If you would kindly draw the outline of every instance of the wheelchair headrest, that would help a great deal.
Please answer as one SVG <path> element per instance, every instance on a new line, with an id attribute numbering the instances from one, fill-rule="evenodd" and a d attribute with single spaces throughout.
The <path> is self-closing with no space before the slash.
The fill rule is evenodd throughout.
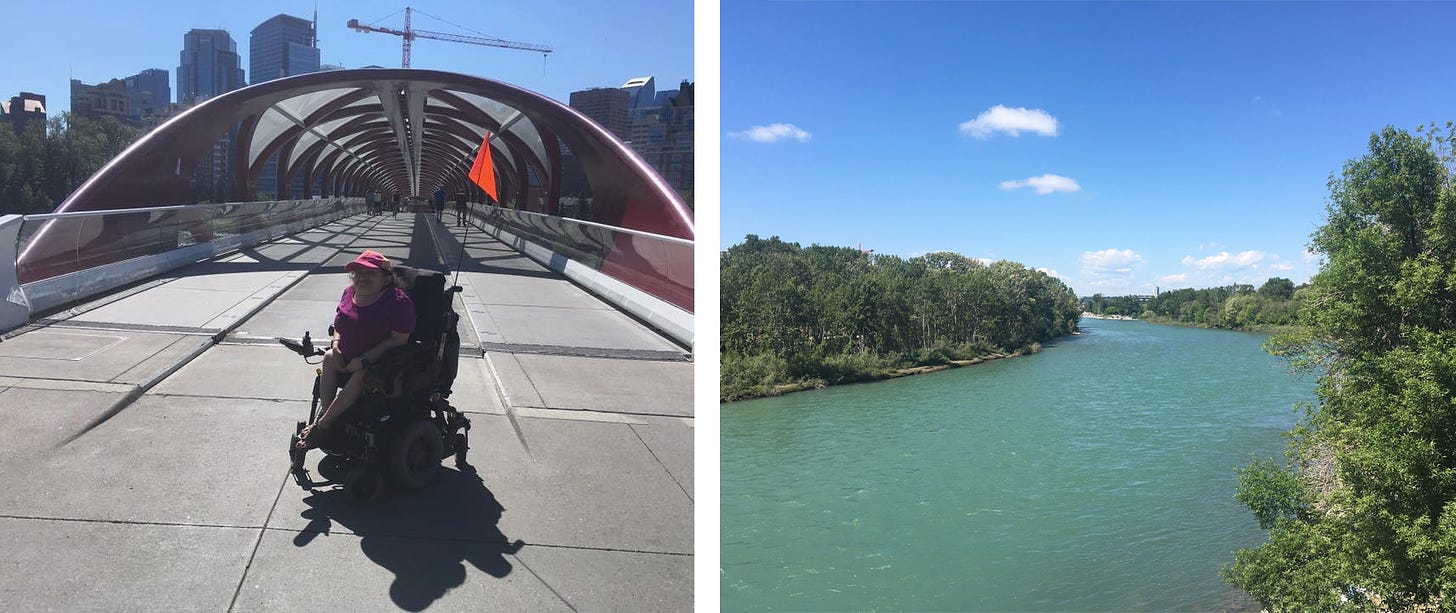
<path id="1" fill-rule="evenodd" d="M 435 341 L 447 326 L 445 315 L 450 311 L 450 296 L 445 293 L 446 274 L 435 270 L 399 265 L 395 265 L 394 274 L 401 288 L 405 289 L 414 304 L 416 312 L 416 328 L 412 338 L 416 340 Z"/>

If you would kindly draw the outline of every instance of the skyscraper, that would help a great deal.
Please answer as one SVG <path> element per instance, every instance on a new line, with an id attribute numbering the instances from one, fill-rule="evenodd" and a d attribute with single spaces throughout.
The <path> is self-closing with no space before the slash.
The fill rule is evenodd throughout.
<path id="1" fill-rule="evenodd" d="M 171 102 L 170 72 L 164 69 L 153 68 L 125 78 L 125 87 L 131 97 L 132 116 L 139 120 L 157 114 Z"/>
<path id="2" fill-rule="evenodd" d="M 184 35 L 184 48 L 181 53 L 177 77 L 177 99 L 179 103 L 194 104 L 245 86 L 246 82 L 234 41 L 226 31 L 211 29 L 193 29 Z M 233 197 L 233 191 L 231 150 L 236 131 L 230 131 L 213 148 L 211 154 L 200 161 L 192 180 L 193 198 L 199 202 L 223 202 Z"/>
<path id="3" fill-rule="evenodd" d="M 285 14 L 280 14 L 265 21 L 252 30 L 249 44 L 251 84 L 256 84 L 283 77 L 314 72 L 320 70 L 320 52 L 316 45 L 314 22 Z"/>
<path id="4" fill-rule="evenodd" d="M 631 94 L 623 89 L 613 88 L 594 88 L 570 93 L 569 106 L 576 109 L 606 128 L 620 139 L 626 140 L 628 136 L 628 111 Z"/>
<path id="5" fill-rule="evenodd" d="M 251 84 L 257 84 L 280 78 L 320 71 L 320 52 L 316 45 L 316 32 L 314 22 L 285 14 L 280 14 L 261 23 L 251 31 L 249 45 Z M 276 152 L 267 161 L 257 180 L 254 191 L 261 197 L 276 197 L 282 193 L 277 184 L 278 165 Z M 300 173 L 293 182 L 291 195 L 297 197 L 304 187 L 304 179 Z"/>
<path id="6" fill-rule="evenodd" d="M 628 92 L 631 97 L 629 108 L 633 110 L 641 108 L 654 106 L 656 96 L 655 91 L 655 81 L 653 76 L 631 78 L 620 89 Z"/>
<path id="7" fill-rule="evenodd" d="M 181 53 L 177 77 L 177 102 L 195 103 L 246 86 L 246 81 L 234 40 L 225 30 L 193 29 L 184 36 L 184 48 Z"/>

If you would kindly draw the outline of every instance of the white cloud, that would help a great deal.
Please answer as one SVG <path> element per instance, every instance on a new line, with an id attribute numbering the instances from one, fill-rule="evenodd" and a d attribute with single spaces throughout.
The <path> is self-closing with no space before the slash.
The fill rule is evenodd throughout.
<path id="1" fill-rule="evenodd" d="M 1216 249 L 1221 247 L 1222 245 L 1216 242 L 1208 242 L 1206 243 L 1200 243 L 1198 250 L 1203 251 L 1210 249 Z"/>
<path id="2" fill-rule="evenodd" d="M 960 132 L 978 139 L 987 139 L 995 132 L 1004 132 L 1013 136 L 1019 136 L 1022 131 L 1032 132 L 1046 136 L 1058 136 L 1059 124 L 1057 119 L 1041 109 L 1011 108 L 1000 105 L 996 105 L 978 115 L 975 119 L 961 123 L 959 127 Z"/>
<path id="3" fill-rule="evenodd" d="M 1191 256 L 1185 256 L 1180 262 L 1185 266 L 1190 266 L 1202 270 L 1225 270 L 1247 268 L 1258 268 L 1258 263 L 1266 257 L 1265 252 L 1254 250 L 1249 250 L 1234 254 L 1224 251 L 1217 254 L 1196 260 Z"/>
<path id="4" fill-rule="evenodd" d="M 1038 267 L 1036 270 L 1058 279 L 1065 283 L 1069 283 L 1070 279 L 1054 270 L 1046 267 Z"/>
<path id="5" fill-rule="evenodd" d="M 1182 273 L 1178 274 L 1162 276 L 1157 279 L 1160 284 L 1177 283 L 1187 283 L 1189 276 L 1187 273 Z"/>
<path id="6" fill-rule="evenodd" d="M 998 260 L 990 258 L 980 257 L 982 258 L 972 258 L 984 266 L 989 266 Z"/>
<path id="7" fill-rule="evenodd" d="M 1107 250 L 1085 252 L 1080 256 L 1080 260 L 1084 274 L 1097 276 L 1114 275 L 1131 275 L 1135 267 L 1142 264 L 1146 261 L 1138 254 L 1131 250 L 1105 249 Z"/>
<path id="8" fill-rule="evenodd" d="M 1073 179 L 1059 175 L 1045 174 L 1019 181 L 1004 181 L 999 184 L 1000 189 L 1007 190 L 1029 187 L 1035 188 L 1037 194 L 1044 195 L 1056 192 L 1077 192 L 1081 190 L 1080 185 Z"/>
<path id="9" fill-rule="evenodd" d="M 767 143 L 774 143 L 790 139 L 805 142 L 811 139 L 812 134 L 792 124 L 780 123 L 776 123 L 764 126 L 754 126 L 743 132 L 731 132 L 727 134 L 730 138 L 750 140 L 754 142 Z"/>
<path id="10" fill-rule="evenodd" d="M 1273 271 L 1288 271 L 1293 270 L 1294 266 L 1292 264 L 1285 262 L 1272 263 L 1268 268 Z"/>

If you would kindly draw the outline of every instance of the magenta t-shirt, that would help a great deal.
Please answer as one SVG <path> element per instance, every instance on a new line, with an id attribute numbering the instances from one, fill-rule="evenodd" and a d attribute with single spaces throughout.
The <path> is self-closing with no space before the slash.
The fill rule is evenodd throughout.
<path id="1" fill-rule="evenodd" d="M 355 288 L 351 285 L 345 289 L 336 311 L 334 326 L 340 338 L 339 349 L 345 358 L 350 360 L 369 350 L 390 336 L 391 332 L 413 333 L 416 321 L 414 305 L 405 291 L 396 287 L 386 288 L 375 302 L 363 307 L 353 304 Z"/>

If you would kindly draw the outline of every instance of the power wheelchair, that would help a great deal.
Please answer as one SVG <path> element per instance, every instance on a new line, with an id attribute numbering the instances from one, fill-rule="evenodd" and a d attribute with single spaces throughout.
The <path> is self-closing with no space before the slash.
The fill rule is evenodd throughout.
<path id="1" fill-rule="evenodd" d="M 352 376 L 365 376 L 362 394 L 346 416 L 326 432 L 317 447 L 327 455 L 322 462 L 333 462 L 342 476 L 343 493 L 355 504 L 367 505 L 380 500 L 390 481 L 404 489 L 417 489 L 429 483 L 445 457 L 454 456 L 456 467 L 467 467 L 469 420 L 448 401 L 458 368 L 460 342 L 457 328 L 459 317 L 452 308 L 453 295 L 462 290 L 458 285 L 446 289 L 443 272 L 398 265 L 394 267 L 396 281 L 409 294 L 416 311 L 416 328 L 408 343 L 391 351 Z M 314 486 L 304 466 L 307 450 L 297 446 L 302 430 L 320 414 L 321 369 L 316 368 L 309 419 L 298 422 L 289 443 L 291 470 L 297 483 L 308 490 Z M 324 355 L 306 331 L 300 342 L 278 337 L 278 342 L 306 359 Z"/>

